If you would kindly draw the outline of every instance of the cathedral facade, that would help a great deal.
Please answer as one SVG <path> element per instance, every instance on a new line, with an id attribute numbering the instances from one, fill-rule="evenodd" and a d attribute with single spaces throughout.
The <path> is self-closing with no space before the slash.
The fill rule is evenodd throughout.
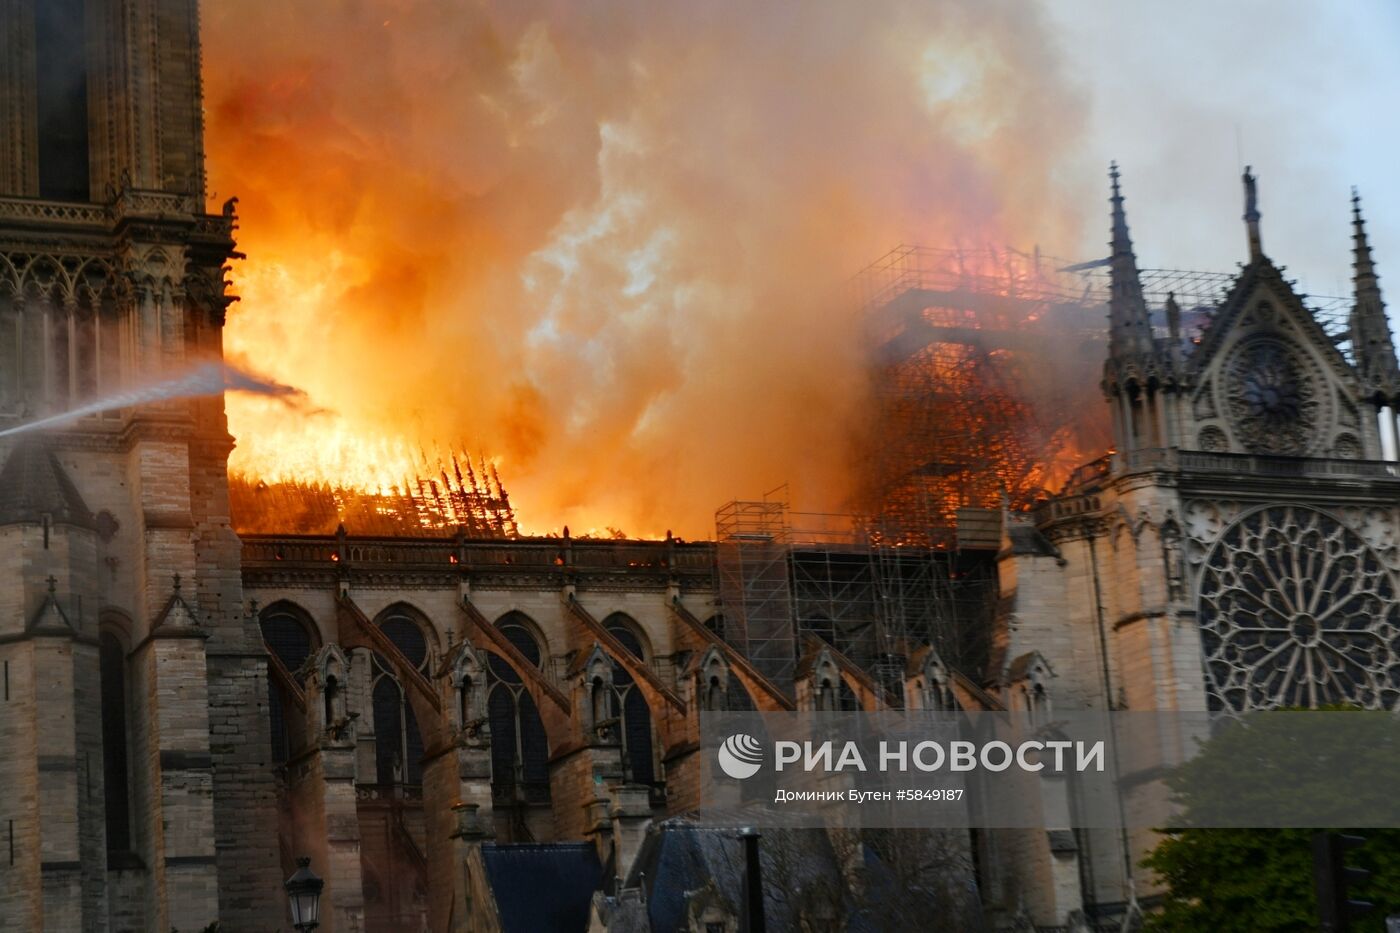
<path id="1" fill-rule="evenodd" d="M 1397 417 L 1400 377 L 1359 206 L 1354 205 L 1354 307 L 1346 334 L 1328 333 L 1263 250 L 1255 180 L 1246 173 L 1246 262 L 1231 292 L 1196 333 L 1173 302 L 1152 310 L 1144 297 L 1115 169 L 1111 196 L 1112 300 L 1102 384 L 1116 445 L 1031 512 L 970 515 L 958 531 L 958 573 L 984 568 L 990 591 L 960 623 L 986 633 L 986 652 L 945 660 L 932 635 L 888 646 L 877 668 L 857 658 L 833 621 L 794 613 L 778 658 L 755 650 L 726 608 L 720 544 L 683 542 L 417 536 L 234 534 L 228 495 L 229 436 L 220 395 L 136 404 L 130 388 L 220 360 L 236 215 L 205 207 L 198 17 L 192 0 L 0 0 L 0 666 L 0 928 L 32 931 L 279 930 L 288 924 L 282 882 L 302 855 L 325 880 L 322 930 L 738 929 L 743 909 L 730 838 L 687 819 L 700 802 L 699 716 L 722 709 L 1235 710 L 1344 703 L 1393 710 L 1400 688 Z M 948 926 L 1090 928 L 1150 906 L 1152 883 L 1135 865 L 1151 838 L 1070 831 L 977 832 L 947 847 L 938 866 L 973 903 L 932 890 L 914 907 Z M 863 866 L 898 862 L 886 840 L 778 832 L 765 841 L 766 872 L 797 865 L 771 927 L 841 928 L 854 913 L 877 917 Z M 101 399 L 116 401 L 47 430 L 2 432 Z M 810 554 L 785 557 L 779 573 L 794 582 Z"/>
<path id="2" fill-rule="evenodd" d="M 0 777 L 7 789 L 0 926 L 14 930 L 197 929 L 224 915 L 233 927 L 260 928 L 284 878 L 276 859 L 275 784 L 253 748 L 267 741 L 264 650 L 242 602 L 238 540 L 229 527 L 225 467 L 231 444 L 217 397 L 107 412 L 59 433 L 6 442 L 0 480 L 2 703 Z M 226 263 L 233 254 L 233 217 L 205 210 L 198 18 L 192 2 L 18 2 L 0 6 L 0 194 L 0 416 L 7 426 L 60 412 L 191 365 L 221 359 Z"/>

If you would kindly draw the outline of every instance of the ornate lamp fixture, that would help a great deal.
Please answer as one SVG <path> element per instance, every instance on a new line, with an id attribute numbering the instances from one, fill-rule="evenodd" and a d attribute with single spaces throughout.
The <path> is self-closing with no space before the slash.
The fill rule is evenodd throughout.
<path id="1" fill-rule="evenodd" d="M 298 870 L 283 884 L 289 899 L 294 929 L 303 933 L 319 927 L 320 896 L 325 882 L 310 870 L 310 857 L 297 857 Z"/>

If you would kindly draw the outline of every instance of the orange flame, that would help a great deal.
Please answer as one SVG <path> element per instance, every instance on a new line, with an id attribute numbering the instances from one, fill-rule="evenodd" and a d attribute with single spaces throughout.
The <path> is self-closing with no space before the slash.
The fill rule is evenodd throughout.
<path id="1" fill-rule="evenodd" d="M 231 396 L 232 468 L 257 477 L 327 481 L 372 490 L 407 476 L 420 449 L 484 449 L 506 478 L 526 530 L 622 526 L 635 533 L 709 536 L 716 504 L 787 482 L 811 509 L 841 509 L 853 485 L 846 467 L 847 436 L 866 416 L 857 316 L 839 299 L 840 279 L 894 241 L 1076 242 L 1078 205 L 1098 203 L 1062 181 L 1082 110 L 1034 13 L 1017 2 L 757 5 L 738 10 L 685 4 L 598 7 L 393 0 L 387 5 L 255 0 L 205 9 L 207 126 L 211 198 L 240 197 L 240 247 L 250 256 L 233 273 L 243 300 L 229 317 L 228 353 L 306 392 L 325 412 L 314 416 Z"/>
<path id="2" fill-rule="evenodd" d="M 1108 443 L 1107 414 L 1092 376 L 1105 349 L 1095 335 L 1101 328 L 1102 308 L 1095 300 L 1079 298 L 1080 286 L 1052 271 L 1061 263 L 999 250 L 942 251 L 903 247 L 866 270 L 866 284 L 876 286 L 867 310 L 876 352 L 887 361 L 873 373 L 873 417 L 863 440 L 861 511 L 879 524 L 883 536 L 906 540 L 942 528 L 950 535 L 959 509 L 966 507 L 1025 509 L 1059 489 L 1078 466 Z"/>

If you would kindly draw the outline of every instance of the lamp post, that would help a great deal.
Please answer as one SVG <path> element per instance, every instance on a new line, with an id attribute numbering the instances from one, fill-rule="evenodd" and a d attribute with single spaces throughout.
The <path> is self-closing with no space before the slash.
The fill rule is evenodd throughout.
<path id="1" fill-rule="evenodd" d="M 766 933 L 766 922 L 764 910 L 762 876 L 759 849 L 760 834 L 752 826 L 741 830 L 739 837 L 744 842 L 745 856 L 745 879 L 743 888 L 747 923 L 742 929 L 749 933 Z"/>
<path id="2" fill-rule="evenodd" d="M 289 900 L 294 929 L 303 933 L 313 930 L 319 926 L 319 912 L 321 892 L 325 882 L 310 870 L 310 857 L 297 857 L 297 870 L 284 884 Z"/>

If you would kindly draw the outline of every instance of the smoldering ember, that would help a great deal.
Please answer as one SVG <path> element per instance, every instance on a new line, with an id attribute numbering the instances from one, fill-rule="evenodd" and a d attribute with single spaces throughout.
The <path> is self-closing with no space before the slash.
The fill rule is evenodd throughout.
<path id="1" fill-rule="evenodd" d="M 1157 832 L 1194 801 L 1172 795 L 1180 769 L 1217 766 L 1209 744 L 1161 742 L 1157 767 L 1129 772 L 1103 744 L 1069 749 L 1058 724 L 1072 712 L 1207 713 L 1220 731 L 1247 711 L 1400 706 L 1400 372 L 1377 269 L 1400 250 L 1395 172 L 1396 18 L 1384 4 L 1065 4 L 954 0 L 754 5 L 142 0 L 4 0 L 0 14 L 0 763 L 0 931 L 590 931 L 1263 929 L 1265 901 L 1283 929 L 1347 929 L 1335 906 L 1366 895 L 1371 930 L 1400 909 L 1392 836 L 1318 837 L 1315 862 L 1289 834 L 1230 836 L 1242 853 L 1227 869 L 1205 857 L 1215 836 Z M 724 821 L 700 806 L 713 760 L 700 723 L 735 712 L 1026 716 L 1029 743 L 977 749 L 977 767 L 1063 764 L 1025 810 L 1072 813 L 1111 783 L 1119 826 L 902 830 L 746 826 L 742 784 Z M 885 763 L 933 764 L 934 748 L 909 744 Z M 826 761 L 818 747 L 783 750 L 784 768 Z M 757 737 L 725 751 L 744 775 Z M 1353 857 L 1377 871 L 1358 892 Z M 946 769 L 969 750 L 938 746 Z"/>

